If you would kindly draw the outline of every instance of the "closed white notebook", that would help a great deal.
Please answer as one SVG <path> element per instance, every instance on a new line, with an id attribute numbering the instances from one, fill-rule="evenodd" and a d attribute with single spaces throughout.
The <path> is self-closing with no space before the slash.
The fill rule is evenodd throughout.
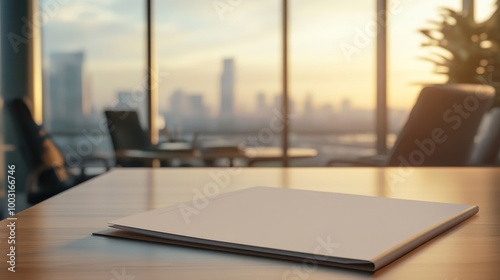
<path id="1" fill-rule="evenodd" d="M 110 223 L 111 227 L 135 233 L 135 239 L 142 239 L 136 235 L 154 237 L 156 241 L 163 240 L 183 245 L 251 254 L 301 261 L 311 261 L 322 264 L 374 271 L 386 265 L 413 249 L 478 212 L 478 206 L 384 198 L 378 197 L 264 187 L 256 187 L 219 195 L 206 200 L 200 199 L 119 219 Z"/>

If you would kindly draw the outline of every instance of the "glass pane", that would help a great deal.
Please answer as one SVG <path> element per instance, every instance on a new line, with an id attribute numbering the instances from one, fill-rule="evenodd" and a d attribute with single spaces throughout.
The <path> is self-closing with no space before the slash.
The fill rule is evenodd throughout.
<path id="1" fill-rule="evenodd" d="M 156 1 L 155 23 L 160 72 L 165 78 L 159 81 L 159 98 L 160 110 L 166 121 L 166 129 L 164 139 L 191 139 L 194 133 L 199 133 L 199 145 L 246 144 L 252 146 L 271 146 L 280 144 L 280 130 L 261 138 L 262 130 L 268 131 L 269 122 L 275 114 L 275 102 L 280 94 L 281 61 L 280 24 L 280 0 L 234 1 L 221 0 L 215 1 L 193 0 L 183 1 Z"/>
<path id="2" fill-rule="evenodd" d="M 146 122 L 144 93 L 145 77 L 145 0 L 117 1 L 80 0 L 59 2 L 48 0 L 40 0 L 40 12 L 46 16 L 46 20 L 42 26 L 42 33 L 44 96 L 44 124 L 66 156 L 68 162 L 77 164 L 82 158 L 97 152 L 103 152 L 111 156 L 111 144 L 104 118 L 104 109 L 112 107 L 137 109 L 143 121 L 144 129 Z"/>
<path id="3" fill-rule="evenodd" d="M 475 20 L 478 22 L 482 22 L 490 18 L 496 9 L 498 1 L 496 0 L 476 0 L 474 1 L 475 5 Z"/>
<path id="4" fill-rule="evenodd" d="M 314 0 L 308 1 L 290 0 L 290 85 L 291 109 L 293 114 L 290 138 L 291 146 L 314 148 L 318 150 L 319 156 L 313 159 L 294 161 L 294 165 L 323 166 L 329 159 L 361 156 L 374 153 L 375 138 L 374 134 L 375 80 L 375 0 L 331 1 Z"/>
<path id="5" fill-rule="evenodd" d="M 446 76 L 442 75 L 438 75 L 434 73 L 434 64 L 421 58 L 430 58 L 433 50 L 427 47 L 422 47 L 422 44 L 428 40 L 418 31 L 432 26 L 431 21 L 437 21 L 441 19 L 440 14 L 440 8 L 446 7 L 460 12 L 462 8 L 462 1 L 438 0 L 440 1 L 404 1 L 404 2 L 393 0 L 390 4 L 399 6 L 396 12 L 390 16 L 390 22 L 388 30 L 389 45 L 388 50 L 389 54 L 388 59 L 389 63 L 388 80 L 388 105 L 391 109 L 389 117 L 389 125 L 393 139 L 405 123 L 406 117 L 413 106 L 419 93 L 422 88 L 423 84 L 443 83 L 446 82 Z"/>

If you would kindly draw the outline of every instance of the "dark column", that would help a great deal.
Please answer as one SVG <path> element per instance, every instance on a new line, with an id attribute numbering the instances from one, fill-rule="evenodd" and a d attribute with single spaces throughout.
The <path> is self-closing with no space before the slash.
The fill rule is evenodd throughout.
<path id="1" fill-rule="evenodd" d="M 3 186 L 6 186 L 7 165 L 16 165 L 15 179 L 17 195 L 21 194 L 24 190 L 28 173 L 27 165 L 23 160 L 20 150 L 20 145 L 15 126 L 9 108 L 10 101 L 15 98 L 30 96 L 32 93 L 31 87 L 33 86 L 31 61 L 32 41 L 31 27 L 27 23 L 30 18 L 30 5 L 33 2 L 29 0 L 17 0 L 13 1 L 1 1 L 1 40 L 1 89 L 4 106 L 2 114 L 3 140 L 5 144 L 1 146 L 13 147 L 13 150 L 5 152 L 5 160 L 1 178 L 3 178 Z M 5 208 L 7 204 L 1 203 L 1 207 Z M 6 208 L 1 210 L 5 212 Z"/>
<path id="2" fill-rule="evenodd" d="M 376 146 L 378 154 L 387 154 L 387 134 L 388 130 L 387 123 L 387 52 L 387 0 L 377 0 L 376 17 L 379 23 L 377 26 L 377 51 L 376 49 L 377 57 L 377 93 L 376 124 L 377 143 Z"/>
<path id="3" fill-rule="evenodd" d="M 282 5 L 282 103 L 283 125 L 282 143 L 283 155 L 283 166 L 288 168 L 289 162 L 288 158 L 289 138 L 289 108 L 288 81 L 288 0 L 283 0 Z"/>
<path id="4" fill-rule="evenodd" d="M 148 134 L 151 144 L 155 144 L 158 143 L 158 134 L 157 121 L 156 121 L 158 114 L 158 76 L 156 64 L 154 24 L 154 0 L 146 0 L 147 8 L 146 10 L 147 14 L 147 77 L 147 86 L 146 84 L 147 91 L 148 123 Z"/>

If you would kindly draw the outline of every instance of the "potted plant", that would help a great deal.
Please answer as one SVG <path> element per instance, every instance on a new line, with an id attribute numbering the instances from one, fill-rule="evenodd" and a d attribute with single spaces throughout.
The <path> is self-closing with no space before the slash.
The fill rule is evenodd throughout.
<path id="1" fill-rule="evenodd" d="M 422 58 L 435 64 L 435 73 L 446 75 L 448 79 L 447 83 L 478 83 L 487 84 L 495 87 L 496 91 L 495 106 L 500 106 L 500 21 L 499 0 L 496 5 L 496 9 L 490 18 L 485 21 L 480 23 L 476 22 L 471 16 L 446 8 L 440 8 L 440 20 L 430 22 L 433 27 L 426 29 L 421 29 L 420 32 L 427 37 L 427 41 L 422 46 L 435 49 L 432 53 L 432 57 Z"/>

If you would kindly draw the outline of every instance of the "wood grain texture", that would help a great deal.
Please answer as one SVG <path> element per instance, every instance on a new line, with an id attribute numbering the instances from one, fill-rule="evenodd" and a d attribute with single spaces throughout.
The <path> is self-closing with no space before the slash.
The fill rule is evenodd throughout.
<path id="1" fill-rule="evenodd" d="M 215 168 L 187 169 L 178 168 L 173 169 L 116 169 L 48 200 L 17 215 L 16 242 L 16 273 L 7 272 L 6 220 L 0 221 L 0 279 L 230 279 L 449 279 L 500 279 L 500 168 L 416 168 L 409 170 L 390 168 L 246 168 L 235 169 Z M 313 266 L 306 263 L 299 263 L 174 246 L 92 236 L 92 232 L 105 229 L 108 222 L 117 218 L 183 201 L 192 200 L 198 193 L 208 189 L 226 192 L 253 186 L 270 186 L 431 201 L 473 204 L 479 205 L 480 210 L 477 215 L 427 243 L 373 274 L 336 268 Z M 202 209 L 197 217 L 204 217 Z"/>

